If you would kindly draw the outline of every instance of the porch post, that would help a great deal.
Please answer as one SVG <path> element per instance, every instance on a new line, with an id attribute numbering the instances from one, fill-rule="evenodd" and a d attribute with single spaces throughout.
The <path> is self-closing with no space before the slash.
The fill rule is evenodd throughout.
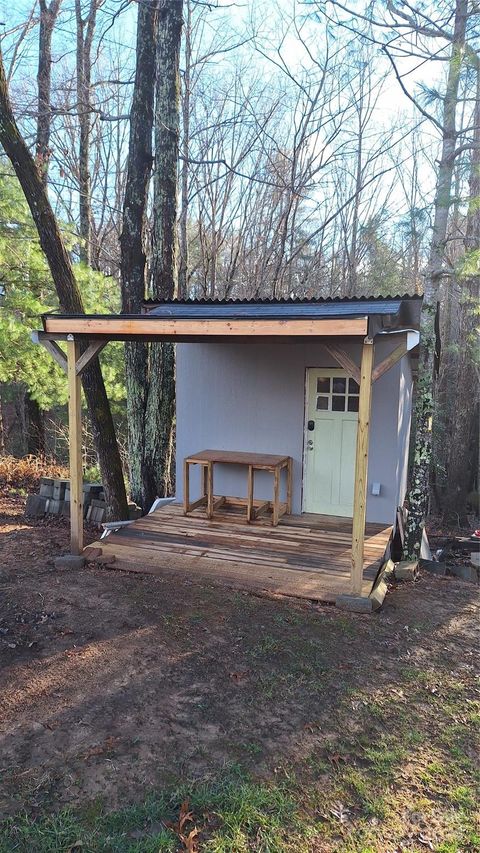
<path id="1" fill-rule="evenodd" d="M 80 355 L 80 346 L 77 340 L 67 340 L 67 366 L 68 388 L 69 442 L 70 492 L 70 531 L 71 555 L 80 555 L 83 550 L 83 487 L 82 454 L 81 396 L 81 380 L 76 368 L 78 359 Z"/>
<path id="2" fill-rule="evenodd" d="M 352 536 L 352 551 L 351 578 L 352 594 L 361 595 L 362 591 L 367 490 L 369 436 L 372 388 L 372 373 L 374 349 L 373 340 L 365 338 L 362 351 L 359 400 L 359 409 L 356 450 Z"/>

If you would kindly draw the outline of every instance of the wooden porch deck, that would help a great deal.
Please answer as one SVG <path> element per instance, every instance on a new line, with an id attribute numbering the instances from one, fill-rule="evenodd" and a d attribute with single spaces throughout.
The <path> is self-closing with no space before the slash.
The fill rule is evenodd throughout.
<path id="1" fill-rule="evenodd" d="M 244 508 L 223 509 L 209 522 L 200 510 L 186 517 L 180 505 L 168 505 L 89 546 L 102 548 L 102 556 L 115 556 L 115 568 L 159 575 L 170 574 L 200 578 L 232 587 L 329 602 L 334 602 L 337 595 L 350 592 L 351 538 L 352 520 L 307 514 L 284 516 L 277 527 L 272 527 L 265 518 L 247 525 Z M 383 558 L 392 530 L 390 526 L 367 524 L 365 541 L 364 577 L 362 594 L 368 596 Z"/>

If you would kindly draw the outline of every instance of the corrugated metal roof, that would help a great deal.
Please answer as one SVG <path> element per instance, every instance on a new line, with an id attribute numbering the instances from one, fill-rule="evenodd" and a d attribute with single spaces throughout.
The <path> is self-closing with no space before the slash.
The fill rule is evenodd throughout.
<path id="1" fill-rule="evenodd" d="M 336 304 L 351 303 L 379 303 L 391 301 L 404 301 L 409 300 L 420 301 L 424 298 L 418 295 L 404 294 L 394 294 L 383 296 L 337 297 L 302 297 L 231 299 L 192 298 L 184 299 L 146 299 L 143 303 L 145 307 L 169 305 L 286 305 L 319 304 L 332 303 Z"/>
<path id="2" fill-rule="evenodd" d="M 291 319 L 327 317 L 332 318 L 340 318 L 364 316 L 376 316 L 384 319 L 384 326 L 410 325 L 416 327 L 418 323 L 422 298 L 418 296 L 405 296 L 310 299 L 214 300 L 166 300 L 162 302 L 146 301 L 143 305 L 149 316 L 167 317 L 181 319 L 213 319 L 217 318 L 242 319 Z"/>

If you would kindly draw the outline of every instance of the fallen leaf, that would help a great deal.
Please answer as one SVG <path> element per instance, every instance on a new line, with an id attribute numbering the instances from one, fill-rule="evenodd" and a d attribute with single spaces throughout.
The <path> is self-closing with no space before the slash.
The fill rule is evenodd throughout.
<path id="1" fill-rule="evenodd" d="M 417 837 L 417 840 L 423 845 L 427 847 L 431 850 L 433 850 L 434 849 L 432 841 L 420 833 Z"/>
<path id="2" fill-rule="evenodd" d="M 248 670 L 234 671 L 229 673 L 229 676 L 233 681 L 238 682 L 244 680 L 249 676 L 250 672 L 250 670 L 246 669 Z"/>
<path id="3" fill-rule="evenodd" d="M 342 825 L 348 822 L 350 813 L 348 809 L 346 809 L 342 803 L 338 802 L 335 805 L 335 807 L 330 809 L 330 814 L 337 818 Z"/>
<path id="4" fill-rule="evenodd" d="M 87 750 L 87 752 L 83 754 L 83 759 L 87 760 L 92 757 L 96 756 L 101 755 L 113 749 L 119 742 L 121 738 L 109 736 L 106 739 L 103 744 L 96 745 Z"/>

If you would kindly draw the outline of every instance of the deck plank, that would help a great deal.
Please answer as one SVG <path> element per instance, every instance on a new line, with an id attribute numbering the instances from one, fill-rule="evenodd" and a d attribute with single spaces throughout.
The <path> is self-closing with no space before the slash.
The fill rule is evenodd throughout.
<path id="1" fill-rule="evenodd" d="M 248 525 L 243 512 L 222 507 L 211 521 L 200 510 L 185 517 L 181 505 L 165 506 L 94 544 L 101 548 L 105 556 L 115 556 L 114 568 L 143 573 L 203 579 L 231 587 L 328 602 L 334 601 L 338 594 L 348 592 L 350 588 L 351 542 L 351 520 L 312 515 L 284 516 L 277 527 L 272 527 L 267 519 L 260 518 Z M 391 527 L 370 523 L 366 529 L 363 594 L 368 595 L 383 558 L 391 533 Z"/>

